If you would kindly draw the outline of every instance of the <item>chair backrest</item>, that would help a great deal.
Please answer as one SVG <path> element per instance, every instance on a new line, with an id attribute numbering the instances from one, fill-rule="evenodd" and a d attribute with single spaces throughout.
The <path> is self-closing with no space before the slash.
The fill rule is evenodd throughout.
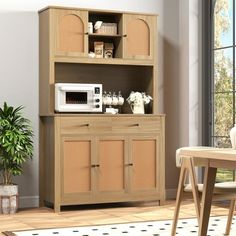
<path id="1" fill-rule="evenodd" d="M 182 158 L 180 156 L 180 152 L 181 148 L 180 148 L 176 150 L 176 167 L 180 168 L 182 163 Z"/>

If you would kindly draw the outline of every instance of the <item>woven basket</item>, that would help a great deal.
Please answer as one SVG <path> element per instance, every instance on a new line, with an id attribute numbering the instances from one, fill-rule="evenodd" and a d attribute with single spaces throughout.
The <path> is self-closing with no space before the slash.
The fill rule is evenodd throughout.
<path id="1" fill-rule="evenodd" d="M 116 35 L 117 33 L 117 24 L 115 23 L 102 23 L 101 27 L 99 29 L 95 30 L 96 33 L 101 34 L 105 34 Z"/>

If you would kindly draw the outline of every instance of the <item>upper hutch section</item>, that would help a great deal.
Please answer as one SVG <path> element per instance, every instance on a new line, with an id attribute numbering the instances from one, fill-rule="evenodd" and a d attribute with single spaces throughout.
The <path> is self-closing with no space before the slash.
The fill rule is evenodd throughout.
<path id="1" fill-rule="evenodd" d="M 123 96 L 127 98 L 131 91 L 136 91 L 145 92 L 153 98 L 152 104 L 149 108 L 148 113 L 153 115 L 157 106 L 156 91 L 156 54 L 157 22 L 157 15 L 120 12 L 59 7 L 47 7 L 39 12 L 39 30 L 40 38 L 39 42 L 40 70 L 40 115 L 50 115 L 54 114 L 55 103 L 54 94 L 55 83 L 102 83 L 104 91 L 121 91 Z M 125 107 L 123 113 L 129 113 Z"/>
<path id="2" fill-rule="evenodd" d="M 113 52 L 112 58 L 131 59 L 145 59 L 153 60 L 155 50 L 154 50 L 156 34 L 156 16 L 154 15 L 126 13 L 105 11 L 52 7 L 49 7 L 40 11 L 40 30 L 46 32 L 44 40 L 48 41 L 51 55 L 49 56 L 58 57 L 89 57 L 89 53 L 94 52 L 95 51 L 94 44 L 96 42 L 102 42 L 104 47 L 110 48 Z M 99 25 L 99 21 L 103 23 L 99 29 L 95 29 L 94 26 Z"/>

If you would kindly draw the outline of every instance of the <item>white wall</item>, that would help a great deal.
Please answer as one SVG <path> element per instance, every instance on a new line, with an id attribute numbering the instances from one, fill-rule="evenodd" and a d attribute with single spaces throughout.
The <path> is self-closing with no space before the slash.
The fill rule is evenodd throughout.
<path id="1" fill-rule="evenodd" d="M 164 0 L 121 0 L 117 1 L 103 0 L 56 0 L 39 0 L 35 1 L 29 0 L 1 0 L 0 7 L 0 98 L 0 106 L 5 100 L 11 105 L 17 106 L 21 105 L 25 106 L 24 113 L 32 122 L 35 136 L 34 139 L 34 156 L 33 160 L 26 163 L 23 175 L 15 178 L 15 182 L 19 184 L 20 190 L 20 207 L 37 206 L 38 202 L 38 170 L 38 79 L 38 72 L 39 68 L 38 64 L 38 10 L 49 5 L 56 5 L 71 6 L 85 8 L 93 8 L 114 10 L 138 12 L 156 13 L 159 14 L 158 45 L 158 60 L 161 66 L 158 71 L 159 81 L 159 110 L 162 111 L 163 107 L 163 77 L 162 66 L 163 60 L 162 56 L 163 48 L 163 43 L 162 39 L 163 35 L 162 29 L 163 17 L 162 7 Z"/>
<path id="2" fill-rule="evenodd" d="M 0 10 L 7 11 L 37 11 L 47 6 L 52 6 L 52 5 L 84 8 L 117 10 L 137 12 L 142 12 L 157 13 L 159 12 L 158 8 L 159 0 L 121 0 L 117 1 L 105 0 L 52 0 L 34 0 L 36 1 L 28 0 L 1 0 Z"/>
<path id="3" fill-rule="evenodd" d="M 165 0 L 163 3 L 163 52 L 163 67 L 164 89 L 164 113 L 166 113 L 166 185 L 168 197 L 175 197 L 176 189 L 178 182 L 178 176 L 179 172 L 176 167 L 175 162 L 175 152 L 177 148 L 185 146 L 193 146 L 201 144 L 201 97 L 201 1 L 197 0 Z"/>
<path id="4" fill-rule="evenodd" d="M 179 54 L 180 62 L 180 78 L 179 80 L 181 84 L 180 88 L 180 92 L 181 96 L 179 98 L 180 104 L 180 126 L 182 131 L 185 132 L 185 135 L 181 135 L 180 146 L 187 146 L 185 145 L 194 146 L 201 144 L 201 136 L 202 132 L 201 127 L 202 122 L 201 118 L 202 112 L 201 113 L 202 107 L 202 80 L 201 65 L 202 61 L 201 58 L 202 54 L 201 41 L 201 35 L 202 37 L 201 28 L 202 28 L 201 23 L 202 16 L 201 15 L 201 1 L 197 0 L 181 0 L 180 3 L 180 9 L 179 40 L 180 56 Z"/>
<path id="5" fill-rule="evenodd" d="M 9 105 L 18 106 L 22 105 L 26 108 L 23 111 L 26 117 L 30 119 L 32 122 L 34 133 L 34 158 L 25 165 L 24 175 L 16 179 L 15 182 L 20 184 L 20 192 L 21 196 L 31 196 L 31 201 L 35 201 L 35 195 L 37 204 L 38 186 L 38 18 L 36 13 L 32 12 L 13 12 L 9 11 L 0 13 L 0 94 L 0 105 L 2 105 L 5 100 Z"/>

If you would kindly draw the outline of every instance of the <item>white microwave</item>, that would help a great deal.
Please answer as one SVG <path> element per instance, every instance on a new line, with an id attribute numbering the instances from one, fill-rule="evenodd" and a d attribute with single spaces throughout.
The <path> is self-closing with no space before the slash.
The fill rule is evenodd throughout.
<path id="1" fill-rule="evenodd" d="M 56 83 L 55 86 L 55 111 L 58 112 L 102 112 L 102 84 L 94 84 L 72 83 Z"/>

